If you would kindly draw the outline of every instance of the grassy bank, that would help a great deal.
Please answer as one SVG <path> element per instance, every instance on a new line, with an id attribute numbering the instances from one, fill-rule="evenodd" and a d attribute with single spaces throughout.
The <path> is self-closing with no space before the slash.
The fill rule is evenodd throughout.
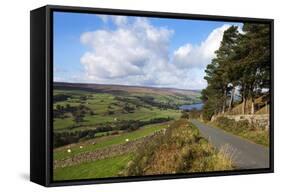
<path id="1" fill-rule="evenodd" d="M 128 167 L 124 173 L 127 176 L 132 175 L 136 176 L 143 175 L 168 174 L 194 172 L 200 172 L 224 170 L 229 170 L 233 169 L 231 160 L 227 155 L 225 151 L 217 151 L 209 144 L 207 140 L 200 136 L 198 129 L 185 119 L 180 119 L 172 124 L 162 134 L 158 134 L 155 138 L 138 149 L 137 154 L 129 164 Z"/>
<path id="2" fill-rule="evenodd" d="M 218 117 L 216 120 L 211 123 L 213 125 L 226 131 L 242 137 L 247 139 L 255 143 L 260 144 L 265 146 L 269 146 L 269 134 L 268 130 L 259 129 L 252 125 L 246 120 L 237 121 L 223 117 Z"/>

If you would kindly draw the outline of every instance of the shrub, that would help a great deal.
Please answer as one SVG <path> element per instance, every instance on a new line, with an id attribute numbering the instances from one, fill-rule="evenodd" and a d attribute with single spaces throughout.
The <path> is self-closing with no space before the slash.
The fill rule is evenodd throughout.
<path id="1" fill-rule="evenodd" d="M 181 118 L 189 119 L 189 113 L 185 111 L 182 111 Z"/>
<path id="2" fill-rule="evenodd" d="M 113 115 L 114 113 L 114 111 L 110 110 L 108 110 L 107 113 L 109 115 Z"/>
<path id="3" fill-rule="evenodd" d="M 214 108 L 210 102 L 206 102 L 203 107 L 202 114 L 203 120 L 208 121 L 210 121 L 212 117 L 215 113 L 215 109 Z"/>
<path id="4" fill-rule="evenodd" d="M 53 101 L 54 103 L 67 100 L 67 99 L 71 97 L 71 96 L 64 94 L 58 94 L 53 96 Z"/>
<path id="5" fill-rule="evenodd" d="M 80 142 L 78 141 L 84 140 L 91 139 L 95 137 L 95 134 L 98 132 L 94 129 L 92 130 L 87 130 L 71 131 L 59 132 L 55 132 L 53 135 L 53 145 L 54 147 L 58 147 L 66 145 L 73 143 Z"/>
<path id="6" fill-rule="evenodd" d="M 194 109 L 190 110 L 189 114 L 191 119 L 192 118 L 195 119 L 200 118 L 201 112 L 203 111 L 199 110 Z"/>

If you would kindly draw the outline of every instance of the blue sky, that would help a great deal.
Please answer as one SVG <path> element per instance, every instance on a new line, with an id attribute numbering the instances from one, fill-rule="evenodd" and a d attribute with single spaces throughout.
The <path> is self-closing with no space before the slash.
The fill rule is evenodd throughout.
<path id="1" fill-rule="evenodd" d="M 207 83 L 203 80 L 204 74 L 204 69 L 214 56 L 214 52 L 218 47 L 224 31 L 233 23 L 206 21 L 173 19 L 133 17 L 101 15 L 78 13 L 54 12 L 54 81 L 117 84 L 180 88 L 185 89 L 201 89 L 205 87 Z M 240 23 L 233 24 L 241 27 Z"/>

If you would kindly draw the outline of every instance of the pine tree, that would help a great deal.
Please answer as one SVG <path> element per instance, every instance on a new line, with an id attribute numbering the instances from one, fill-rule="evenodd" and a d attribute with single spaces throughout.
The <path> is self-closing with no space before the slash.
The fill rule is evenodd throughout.
<path id="1" fill-rule="evenodd" d="M 215 52 L 217 56 L 212 61 L 207 67 L 205 71 L 206 73 L 205 79 L 206 79 L 208 83 L 208 87 L 202 92 L 204 97 L 208 99 L 205 103 L 206 107 L 214 108 L 213 113 L 217 112 L 219 109 L 219 112 L 225 113 L 226 109 L 228 96 L 231 90 L 231 95 L 229 103 L 229 108 L 231 108 L 233 102 L 234 92 L 236 84 L 237 84 L 235 80 L 236 76 L 233 72 L 235 69 L 232 59 L 234 52 L 235 54 L 234 47 L 236 46 L 236 42 L 239 35 L 238 30 L 236 26 L 232 26 L 227 29 L 224 33 L 219 49 Z M 209 112 L 210 114 L 210 109 Z"/>
<path id="2" fill-rule="evenodd" d="M 264 88 L 269 88 L 270 56 L 270 44 L 269 25 L 261 24 L 256 24 L 244 23 L 243 28 L 244 34 L 242 34 L 239 43 L 238 49 L 239 47 L 240 51 L 236 55 L 241 54 L 240 64 L 240 68 L 242 72 L 241 80 L 243 89 L 243 97 L 244 95 L 243 104 L 243 111 L 245 111 L 245 104 L 247 96 L 250 100 L 251 104 L 251 114 L 255 114 L 255 105 L 254 101 L 257 94 Z"/>
<path id="3" fill-rule="evenodd" d="M 269 90 L 270 82 L 270 38 L 269 31 L 270 33 L 269 25 L 261 24 L 253 24 L 245 23 L 243 26 L 243 33 L 238 33 L 238 26 L 231 26 L 225 31 L 219 49 L 215 52 L 216 56 L 208 66 L 205 71 L 206 75 L 204 78 L 207 81 L 208 85 L 202 92 L 202 99 L 204 103 L 203 116 L 207 119 L 211 119 L 212 116 L 218 113 L 225 113 L 227 104 L 228 102 L 228 110 L 231 111 L 233 105 L 235 89 L 237 89 L 242 99 L 242 113 L 245 114 L 246 112 L 245 108 L 247 99 L 251 101 L 251 113 L 255 114 L 255 98 L 261 94 L 263 90 Z"/>

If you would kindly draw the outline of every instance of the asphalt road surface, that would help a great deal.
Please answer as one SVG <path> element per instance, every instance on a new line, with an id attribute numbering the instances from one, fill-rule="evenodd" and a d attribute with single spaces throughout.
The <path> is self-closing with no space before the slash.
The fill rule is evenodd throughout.
<path id="1" fill-rule="evenodd" d="M 197 120 L 190 120 L 194 125 L 198 127 L 202 136 L 209 140 L 213 146 L 219 149 L 224 146 L 233 156 L 234 165 L 239 169 L 244 169 L 265 168 L 269 168 L 269 149 L 261 145 L 253 143 L 247 140 L 242 138 L 226 132 L 220 129 L 212 127 L 208 125 L 202 123 Z"/>

